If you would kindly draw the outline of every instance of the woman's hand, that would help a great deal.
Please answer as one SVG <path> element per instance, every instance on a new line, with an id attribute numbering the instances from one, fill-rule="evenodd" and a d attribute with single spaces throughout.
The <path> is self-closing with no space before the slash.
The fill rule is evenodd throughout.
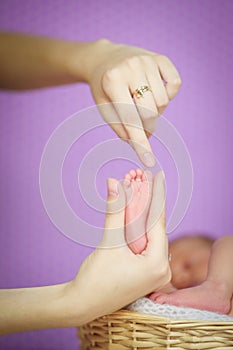
<path id="1" fill-rule="evenodd" d="M 101 40 L 94 42 L 80 43 L 14 33 L 0 33 L 0 88 L 11 89 L 31 89 L 57 85 L 81 82 L 87 82 L 90 86 L 95 100 L 105 121 L 110 125 L 120 138 L 129 142 L 145 166 L 152 167 L 155 162 L 148 138 L 154 131 L 156 119 L 163 111 L 169 102 L 177 93 L 181 84 L 180 76 L 172 62 L 167 57 L 140 48 L 112 43 L 107 40 Z M 143 86 L 149 87 L 139 98 L 135 95 L 135 91 Z M 17 65 L 14 63 L 17 56 Z"/>
<path id="2" fill-rule="evenodd" d="M 98 317 L 115 311 L 134 301 L 138 298 L 148 294 L 157 289 L 161 288 L 170 281 L 171 276 L 168 258 L 168 243 L 166 233 L 164 201 L 164 179 L 162 173 L 158 173 L 154 180 L 153 189 L 153 195 L 147 223 L 147 237 L 148 241 L 147 248 L 140 254 L 135 255 L 126 244 L 124 229 L 125 201 L 124 193 L 120 184 L 114 179 L 109 180 L 108 185 L 109 196 L 108 197 L 105 227 L 101 243 L 94 252 L 85 259 L 80 268 L 77 275 L 73 281 L 58 285 L 44 287 L 0 290 L 0 335 L 15 332 L 38 329 L 58 327 L 72 327 L 81 325 Z"/>
<path id="3" fill-rule="evenodd" d="M 164 202 L 164 178 L 162 173 L 158 173 L 154 180 L 153 187 L 153 197 L 150 209 L 148 223 L 150 228 L 147 233 L 148 243 L 146 250 L 141 254 L 134 255 L 125 242 L 124 229 L 125 200 L 123 191 L 121 186 L 115 179 L 109 179 L 108 186 L 109 193 L 107 205 L 107 209 L 105 227 L 102 240 L 99 246 L 83 263 L 75 279 L 67 285 L 66 292 L 66 299 L 67 311 L 71 315 L 70 320 L 71 324 L 81 325 L 98 317 L 115 311 L 134 301 L 138 298 L 148 294 L 154 290 L 160 288 L 169 282 L 171 277 L 168 259 L 168 245 L 166 233 Z M 159 216 L 159 219 L 155 223 L 155 218 Z M 113 195 L 118 191 L 118 196 Z"/>
<path id="4" fill-rule="evenodd" d="M 108 103 L 110 105 L 99 106 L 102 115 L 106 122 L 110 125 L 120 138 L 130 143 L 145 166 L 154 166 L 154 159 L 150 144 L 147 138 L 154 132 L 157 116 L 163 112 L 171 99 L 175 97 L 178 92 L 181 85 L 181 79 L 173 63 L 165 56 L 154 53 L 140 48 L 124 45 L 114 44 L 106 40 L 100 40 L 90 45 L 90 53 L 86 55 L 86 61 L 85 65 L 86 79 L 90 86 L 97 105 Z M 144 95 L 138 98 L 134 94 L 135 90 L 142 86 L 148 86 L 151 90 L 144 92 Z"/>

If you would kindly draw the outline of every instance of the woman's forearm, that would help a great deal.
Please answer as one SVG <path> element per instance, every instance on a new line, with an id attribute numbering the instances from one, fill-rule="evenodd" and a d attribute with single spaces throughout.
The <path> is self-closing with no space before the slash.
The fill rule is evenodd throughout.
<path id="1" fill-rule="evenodd" d="M 0 33 L 0 88 L 9 89 L 30 89 L 86 81 L 87 70 L 89 69 L 89 64 L 88 59 L 92 58 L 91 49 L 95 43 L 84 43 L 72 42 L 41 37 L 12 33 Z"/>
<path id="2" fill-rule="evenodd" d="M 62 284 L 58 285 L 42 287 L 16 289 L 0 290 L 0 336 L 9 333 L 24 331 L 47 328 L 66 327 L 76 326 L 76 318 L 81 322 L 82 317 L 77 310 L 79 309 L 76 306 L 76 311 L 75 320 L 70 307 L 68 307 L 69 303 L 68 304 L 65 291 L 68 285 L 69 284 Z M 77 296 L 77 304 L 78 302 L 78 294 Z"/>

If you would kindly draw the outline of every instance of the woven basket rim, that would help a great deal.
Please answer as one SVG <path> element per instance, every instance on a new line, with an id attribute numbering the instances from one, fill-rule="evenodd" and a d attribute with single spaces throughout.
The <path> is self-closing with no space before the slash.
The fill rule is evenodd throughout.
<path id="1" fill-rule="evenodd" d="M 233 325 L 233 321 L 222 321 L 214 320 L 216 321 L 206 320 L 200 320 L 180 319 L 175 319 L 167 317 L 156 316 L 154 315 L 145 314 L 130 310 L 125 309 L 121 309 L 110 314 L 102 316 L 96 320 L 111 320 L 111 318 L 116 318 L 116 317 L 121 319 L 133 321 L 134 320 L 144 320 L 148 322 L 157 322 L 167 324 L 167 323 L 172 324 L 181 324 L 185 323 L 192 324 L 196 324 L 211 325 L 215 324 L 220 325 Z"/>
<path id="2" fill-rule="evenodd" d="M 142 349 L 161 350 L 169 349 L 178 350 L 185 350 L 196 349 L 208 350 L 213 349 L 224 350 L 233 349 L 233 322 L 225 321 L 211 321 L 179 320 L 143 314 L 135 311 L 123 309 L 104 316 L 103 316 L 78 328 L 77 333 L 79 337 L 82 350 L 133 350 L 144 350 Z"/>

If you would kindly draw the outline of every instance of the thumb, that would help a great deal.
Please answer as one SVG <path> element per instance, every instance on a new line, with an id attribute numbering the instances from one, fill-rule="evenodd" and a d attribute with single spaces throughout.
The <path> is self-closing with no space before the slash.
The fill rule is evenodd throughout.
<path id="1" fill-rule="evenodd" d="M 103 235 L 101 243 L 101 246 L 107 248 L 114 247 L 118 247 L 126 244 L 124 234 L 125 209 L 125 196 L 124 191 L 120 183 L 116 179 L 109 178 L 107 181 L 108 196 L 106 206 L 106 211 L 105 226 Z"/>
<path id="2" fill-rule="evenodd" d="M 167 258 L 168 254 L 168 241 L 166 231 L 166 225 L 165 202 L 165 194 L 164 173 L 160 172 L 155 175 L 153 186 L 153 191 L 151 204 L 147 221 L 147 231 L 148 243 L 146 251 L 149 255 L 160 257 L 162 259 Z"/>

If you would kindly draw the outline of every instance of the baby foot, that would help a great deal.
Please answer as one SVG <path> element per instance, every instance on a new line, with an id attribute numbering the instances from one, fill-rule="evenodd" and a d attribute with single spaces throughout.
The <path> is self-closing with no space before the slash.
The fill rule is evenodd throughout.
<path id="1" fill-rule="evenodd" d="M 164 287 L 160 289 L 155 291 L 148 296 L 151 300 L 155 300 L 157 297 L 165 294 L 169 294 L 173 292 L 177 291 L 177 288 L 174 287 L 170 281 L 169 283 L 164 286 Z"/>
<path id="2" fill-rule="evenodd" d="M 226 297 L 225 293 L 221 286 L 217 286 L 212 284 L 208 282 L 205 282 L 200 285 L 195 287 L 178 290 L 169 294 L 164 294 L 159 292 L 151 294 L 150 299 L 157 303 L 164 304 L 169 304 L 179 306 L 191 307 L 220 313 L 225 314 L 229 313 L 231 307 L 231 303 L 230 298 Z"/>
<path id="3" fill-rule="evenodd" d="M 125 213 L 126 240 L 130 248 L 135 254 L 139 254 L 145 249 L 147 244 L 146 229 L 146 222 L 152 194 L 152 173 L 141 169 L 132 170 L 125 175 L 123 184 L 126 195 L 126 200 L 127 204 L 126 208 Z"/>

